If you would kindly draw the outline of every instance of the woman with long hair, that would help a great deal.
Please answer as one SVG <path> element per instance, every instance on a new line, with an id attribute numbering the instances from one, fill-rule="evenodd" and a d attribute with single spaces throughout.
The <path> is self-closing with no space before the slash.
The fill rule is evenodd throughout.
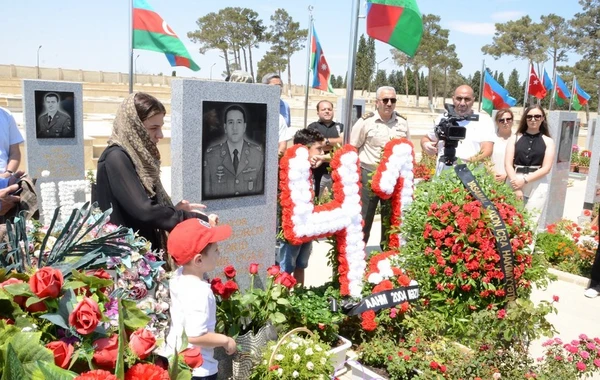
<path id="1" fill-rule="evenodd" d="M 166 249 L 166 233 L 171 231 L 179 222 L 191 218 L 209 219 L 206 215 L 195 211 L 205 206 L 182 201 L 174 206 L 169 196 L 163 187 L 160 177 L 160 153 L 157 146 L 159 140 L 163 138 L 162 129 L 166 112 L 164 105 L 157 98 L 142 92 L 128 95 L 119 108 L 113 126 L 113 131 L 106 148 L 98 161 L 97 182 L 97 200 L 102 211 L 112 208 L 110 219 L 111 223 L 131 228 L 151 243 L 153 249 Z"/>
<path id="2" fill-rule="evenodd" d="M 509 182 L 517 197 L 525 202 L 525 208 L 530 211 L 537 225 L 542 209 L 545 205 L 548 189 L 547 174 L 551 171 L 555 153 L 555 144 L 550 135 L 545 112 L 540 106 L 534 105 L 526 108 L 520 121 L 516 134 L 510 138 L 507 144 L 505 160 L 505 168 Z"/>
<path id="3" fill-rule="evenodd" d="M 506 180 L 507 176 L 505 168 L 505 158 L 507 142 L 512 134 L 514 115 L 510 109 L 505 109 L 498 110 L 494 118 L 496 130 L 496 139 L 494 142 L 492 157 L 492 161 L 494 165 L 494 172 L 496 180 L 503 183 Z"/>

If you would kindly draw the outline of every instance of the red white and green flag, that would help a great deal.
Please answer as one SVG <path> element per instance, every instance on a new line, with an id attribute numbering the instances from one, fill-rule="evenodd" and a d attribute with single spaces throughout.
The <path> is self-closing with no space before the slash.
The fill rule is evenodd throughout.
<path id="1" fill-rule="evenodd" d="M 421 40 L 423 32 L 423 25 L 422 16 L 415 0 L 367 0 L 367 34 L 372 38 L 385 42 L 412 57 L 416 52 Z"/>
<path id="2" fill-rule="evenodd" d="M 579 85 L 576 79 L 577 78 L 574 78 L 573 83 L 573 88 L 572 105 L 575 110 L 579 110 L 583 107 L 582 106 L 587 104 L 590 98 L 590 95 L 585 92 Z"/>
<path id="3" fill-rule="evenodd" d="M 132 48 L 137 49 L 149 50 L 164 53 L 172 66 L 185 66 L 196 72 L 201 69 L 192 59 L 188 51 L 175 33 L 164 20 L 161 16 L 157 14 L 145 0 L 134 0 L 133 7 L 133 18 L 132 22 L 133 32 L 133 44 Z"/>
<path id="4" fill-rule="evenodd" d="M 555 83 L 555 101 L 557 105 L 561 106 L 567 102 L 568 102 L 571 97 L 571 93 L 567 87 L 567 86 L 560 76 L 557 73 Z"/>
<path id="5" fill-rule="evenodd" d="M 310 68 L 313 73 L 313 80 L 312 87 L 320 89 L 324 91 L 334 92 L 330 82 L 331 72 L 328 64 L 325 58 L 324 54 L 314 27 L 313 26 L 311 45 L 311 64 Z"/>

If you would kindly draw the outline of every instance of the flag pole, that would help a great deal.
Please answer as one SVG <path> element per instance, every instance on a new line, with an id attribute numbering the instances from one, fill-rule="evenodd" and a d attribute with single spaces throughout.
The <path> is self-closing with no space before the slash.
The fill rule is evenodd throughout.
<path id="1" fill-rule="evenodd" d="M 483 96 L 484 82 L 485 60 L 484 58 L 482 61 L 482 68 L 480 77 L 479 96 L 479 100 L 478 113 L 481 112 L 482 100 Z"/>
<path id="2" fill-rule="evenodd" d="M 554 70 L 553 85 L 551 96 L 549 111 L 550 110 L 554 109 L 553 108 L 554 103 L 556 94 L 556 90 L 557 84 L 556 80 L 557 78 L 557 74 L 556 70 Z"/>
<path id="3" fill-rule="evenodd" d="M 526 77 L 527 79 L 525 83 L 524 100 L 524 109 L 527 105 L 527 102 L 529 86 L 529 82 L 531 77 L 531 73 L 532 61 L 529 61 L 528 66 Z"/>
<path id="4" fill-rule="evenodd" d="M 569 112 L 571 111 L 572 107 L 573 99 L 575 95 L 575 83 L 576 77 L 574 74 L 573 78 L 571 92 L 571 96 L 569 104 Z"/>
<path id="5" fill-rule="evenodd" d="M 313 6 L 309 4 L 308 8 L 309 16 L 309 28 L 308 32 L 307 53 L 307 60 L 306 81 L 304 107 L 304 119 L 303 128 L 307 127 L 307 114 L 308 110 L 309 90 L 309 85 L 311 66 L 311 54 L 312 46 L 313 24 L 313 18 L 312 14 Z M 313 75 L 317 75 L 314 72 Z"/>
<path id="6" fill-rule="evenodd" d="M 351 28 L 349 48 L 348 61 L 346 96 L 344 122 L 345 128 L 343 135 L 343 140 L 344 144 L 348 144 L 350 141 L 353 106 L 354 82 L 357 44 L 358 36 L 358 24 L 360 4 L 360 0 L 353 0 L 353 4 L 351 20 Z"/>
<path id="7" fill-rule="evenodd" d="M 133 46 L 133 0 L 130 0 L 129 15 L 129 94 L 133 93 L 133 70 L 134 60 L 133 55 L 134 57 Z"/>

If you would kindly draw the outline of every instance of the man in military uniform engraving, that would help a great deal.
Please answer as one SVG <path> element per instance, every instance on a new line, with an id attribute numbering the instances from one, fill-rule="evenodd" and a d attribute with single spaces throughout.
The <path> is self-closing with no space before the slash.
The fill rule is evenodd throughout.
<path id="1" fill-rule="evenodd" d="M 44 97 L 44 104 L 46 112 L 39 116 L 37 120 L 37 138 L 47 138 L 74 137 L 74 130 L 72 125 L 71 118 L 68 114 L 59 110 L 60 99 L 57 93 L 47 93 Z"/>
<path id="2" fill-rule="evenodd" d="M 327 100 L 322 100 L 317 103 L 317 113 L 319 120 L 308 125 L 307 129 L 313 129 L 318 131 L 325 137 L 323 149 L 327 154 L 338 144 L 343 144 L 343 138 L 342 134 L 343 128 L 343 124 L 333 121 L 334 117 L 333 104 Z M 331 177 L 328 171 L 329 163 L 324 163 L 318 167 L 312 169 L 314 181 L 314 188 L 315 196 L 319 198 L 322 189 L 326 188 L 331 191 L 332 182 Z"/>
<path id="3" fill-rule="evenodd" d="M 367 113 L 355 123 L 351 131 L 350 144 L 357 148 L 361 165 L 361 174 L 362 192 L 361 196 L 362 206 L 362 215 L 364 222 L 363 230 L 365 244 L 368 240 L 376 209 L 380 201 L 384 202 L 372 192 L 368 183 L 380 160 L 385 144 L 394 138 L 410 138 L 408 124 L 406 118 L 395 111 L 396 101 L 397 101 L 395 88 L 387 86 L 382 86 L 376 90 L 376 111 Z M 389 207 L 381 207 L 381 215 L 382 221 L 391 217 L 389 201 L 387 201 Z M 387 232 L 381 222 L 382 229 L 380 245 L 383 249 L 387 244 Z"/>
<path id="4" fill-rule="evenodd" d="M 246 123 L 246 117 L 245 110 L 238 105 L 231 105 L 224 111 L 224 128 L 226 136 L 226 140 L 218 144 L 212 145 L 205 151 L 203 167 L 203 190 L 204 198 L 222 198 L 258 194 L 262 194 L 264 186 L 264 152 L 261 146 L 245 139 Z"/>

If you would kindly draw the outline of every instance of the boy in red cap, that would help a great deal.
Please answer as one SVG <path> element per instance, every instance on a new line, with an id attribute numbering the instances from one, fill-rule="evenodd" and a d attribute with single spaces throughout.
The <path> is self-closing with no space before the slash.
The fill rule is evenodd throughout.
<path id="1" fill-rule="evenodd" d="M 181 350 L 181 340 L 184 330 L 188 338 L 188 347 L 200 346 L 203 359 L 203 364 L 199 367 L 192 370 L 193 380 L 217 380 L 218 363 L 214 358 L 214 347 L 223 347 L 227 353 L 231 355 L 236 352 L 236 343 L 232 338 L 222 334 L 215 333 L 216 315 L 216 303 L 210 284 L 202 279 L 205 273 L 214 270 L 219 254 L 217 242 L 225 240 L 230 236 L 232 231 L 230 226 L 226 225 L 212 227 L 201 219 L 188 219 L 178 224 L 170 233 L 167 244 L 168 251 L 179 267 L 169 282 L 171 301 L 170 311 L 171 317 L 171 324 L 169 333 L 166 340 L 166 352 L 172 355 L 177 350 Z"/>

